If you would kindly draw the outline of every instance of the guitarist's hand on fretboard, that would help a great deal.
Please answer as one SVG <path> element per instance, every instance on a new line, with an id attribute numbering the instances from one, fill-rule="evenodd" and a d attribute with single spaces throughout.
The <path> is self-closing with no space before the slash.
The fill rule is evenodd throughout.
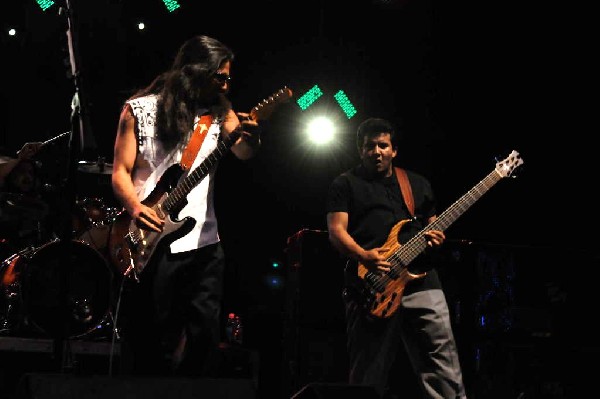
<path id="1" fill-rule="evenodd" d="M 223 124 L 223 128 L 226 134 L 231 131 L 227 130 L 233 128 L 240 136 L 231 148 L 231 150 L 239 159 L 244 160 L 252 158 L 256 153 L 260 144 L 258 129 L 258 119 L 252 118 L 251 114 L 240 112 L 236 113 L 230 111 Z"/>
<path id="2" fill-rule="evenodd" d="M 248 113 L 238 112 L 237 115 L 241 122 L 241 126 L 242 132 L 241 139 L 247 143 L 251 146 L 255 147 L 260 144 L 260 133 L 261 129 L 258 122 L 252 115 Z"/>
<path id="3" fill-rule="evenodd" d="M 446 237 L 444 232 L 440 230 L 429 230 L 424 232 L 424 236 L 426 240 L 427 249 L 439 249 L 444 242 Z"/>

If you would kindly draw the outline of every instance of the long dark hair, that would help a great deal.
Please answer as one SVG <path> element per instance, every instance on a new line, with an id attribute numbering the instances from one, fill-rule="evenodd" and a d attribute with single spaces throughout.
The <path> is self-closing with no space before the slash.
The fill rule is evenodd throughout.
<path id="1" fill-rule="evenodd" d="M 223 63 L 234 59 L 234 52 L 216 39 L 203 35 L 199 35 L 187 40 L 179 49 L 171 68 L 158 76 L 146 87 L 134 94 L 131 98 L 135 98 L 151 94 L 158 94 L 156 123 L 157 135 L 167 149 L 171 149 L 179 142 L 186 138 L 190 132 L 195 117 L 199 108 L 207 107 L 214 118 L 222 118 L 232 105 L 223 94 L 208 98 L 205 88 L 209 81 Z"/>

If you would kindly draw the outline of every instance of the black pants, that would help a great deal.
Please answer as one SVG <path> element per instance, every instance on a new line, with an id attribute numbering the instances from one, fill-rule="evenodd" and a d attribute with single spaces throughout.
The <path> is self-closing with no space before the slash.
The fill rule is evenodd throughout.
<path id="1" fill-rule="evenodd" d="M 132 353 L 132 373 L 140 375 L 174 375 L 209 376 L 220 339 L 220 326 L 224 271 L 224 256 L 221 245 L 217 243 L 197 250 L 177 254 L 163 253 L 155 253 L 150 264 L 141 273 L 139 283 L 132 280 L 125 282 L 122 300 L 122 333 L 125 345 Z M 178 347 L 182 348 L 180 356 L 174 356 Z"/>

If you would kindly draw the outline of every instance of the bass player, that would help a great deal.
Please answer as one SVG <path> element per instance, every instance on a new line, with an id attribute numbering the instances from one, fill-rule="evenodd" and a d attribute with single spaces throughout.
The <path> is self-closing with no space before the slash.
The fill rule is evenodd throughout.
<path id="1" fill-rule="evenodd" d="M 433 229 L 425 232 L 426 250 L 410 272 L 423 277 L 407 283 L 398 311 L 384 317 L 374 317 L 368 306 L 364 280 L 373 276 L 382 276 L 391 271 L 391 263 L 383 254 L 388 250 L 384 247 L 395 225 L 406 219 L 394 242 L 403 242 L 436 219 L 435 199 L 429 181 L 417 173 L 405 171 L 412 194 L 405 201 L 398 177 L 402 170 L 392 165 L 398 150 L 393 124 L 381 118 L 369 118 L 362 122 L 357 129 L 356 144 L 361 160 L 360 164 L 336 177 L 330 184 L 327 201 L 327 224 L 330 243 L 348 260 L 344 273 L 345 277 L 344 301 L 346 308 L 347 345 L 349 357 L 349 383 L 373 386 L 384 399 L 404 397 L 411 381 L 395 367 L 402 359 L 399 354 L 405 351 L 412 367 L 422 398 L 451 399 L 466 398 L 461 368 L 446 299 L 436 272 L 432 267 L 432 256 L 445 240 L 443 231 Z M 359 276 L 359 266 L 368 272 Z M 414 219 L 409 210 L 414 207 Z"/>

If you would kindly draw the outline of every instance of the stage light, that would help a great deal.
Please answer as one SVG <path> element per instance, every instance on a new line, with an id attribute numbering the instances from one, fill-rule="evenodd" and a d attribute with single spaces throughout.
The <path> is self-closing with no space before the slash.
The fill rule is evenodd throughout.
<path id="1" fill-rule="evenodd" d="M 311 105 L 319 98 L 324 94 L 319 87 L 315 85 L 308 91 L 303 95 L 297 99 L 297 103 L 304 112 L 307 108 Z"/>
<path id="2" fill-rule="evenodd" d="M 163 2 L 169 12 L 172 12 L 180 7 L 180 4 L 175 0 L 163 0 Z"/>
<path id="3" fill-rule="evenodd" d="M 310 121 L 307 125 L 306 135 L 309 137 L 310 141 L 318 145 L 322 145 L 331 142 L 335 134 L 335 125 L 333 121 L 326 116 L 319 116 L 321 117 L 316 117 Z"/>
<path id="4" fill-rule="evenodd" d="M 334 97 L 340 106 L 343 111 L 346 115 L 348 119 L 352 118 L 357 112 L 355 108 L 346 95 L 343 90 L 339 90 L 334 96 Z"/>
<path id="5" fill-rule="evenodd" d="M 55 2 L 51 0 L 36 0 L 37 3 L 42 10 L 45 11 L 53 5 L 55 4 Z"/>

